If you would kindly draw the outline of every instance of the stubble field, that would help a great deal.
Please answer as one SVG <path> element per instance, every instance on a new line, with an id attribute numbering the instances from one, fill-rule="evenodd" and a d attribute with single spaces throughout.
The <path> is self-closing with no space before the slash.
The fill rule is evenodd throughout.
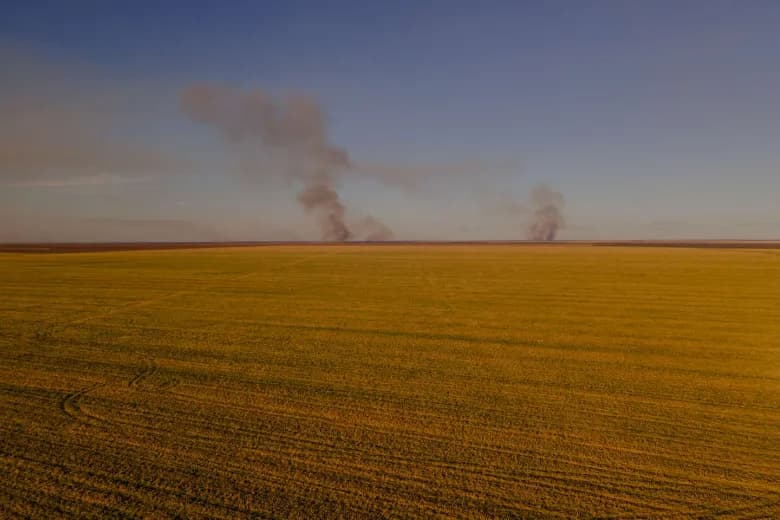
<path id="1" fill-rule="evenodd" d="M 780 249 L 715 249 L 483 245 L 293 246 L 58 254 L 0 253 L 0 518 L 141 518 L 500 517 L 780 518 Z"/>

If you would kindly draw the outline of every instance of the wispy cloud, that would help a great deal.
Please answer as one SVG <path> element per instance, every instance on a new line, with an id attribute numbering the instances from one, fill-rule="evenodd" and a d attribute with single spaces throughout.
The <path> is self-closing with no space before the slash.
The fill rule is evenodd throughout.
<path id="1" fill-rule="evenodd" d="M 182 241 L 192 240 L 223 241 L 229 239 L 225 234 L 209 224 L 197 220 L 170 218 L 145 219 L 129 218 L 84 218 L 77 221 L 81 227 L 91 228 L 91 232 L 98 236 L 110 237 L 111 240 L 175 240 Z"/>
<path id="2" fill-rule="evenodd" d="M 147 98 L 154 95 L 133 85 L 102 79 L 85 67 L 6 47 L 0 42 L 0 68 L 5 73 L 0 91 L 0 180 L 15 186 L 57 187 L 121 183 L 126 178 L 186 171 L 179 158 L 162 142 L 149 142 L 133 128 L 137 114 L 149 109 Z"/>
<path id="3" fill-rule="evenodd" d="M 2 184 L 7 187 L 48 188 L 61 188 L 91 186 L 134 184 L 151 182 L 153 179 L 149 177 L 127 177 L 111 174 L 99 174 L 101 175 L 81 176 L 58 179 L 57 178 L 25 180 L 21 181 L 13 181 Z"/>

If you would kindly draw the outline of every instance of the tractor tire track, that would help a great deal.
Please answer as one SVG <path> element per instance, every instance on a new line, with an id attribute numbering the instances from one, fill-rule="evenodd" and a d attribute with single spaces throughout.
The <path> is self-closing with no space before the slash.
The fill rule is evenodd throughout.
<path id="1" fill-rule="evenodd" d="M 96 422 L 103 422 L 103 419 L 89 414 L 82 410 L 80 403 L 83 397 L 96 390 L 105 386 L 107 383 L 97 383 L 66 395 L 60 402 L 60 409 L 64 414 L 79 423 L 95 425 Z"/>
<path id="2" fill-rule="evenodd" d="M 153 376 L 157 373 L 159 368 L 154 359 L 150 358 L 145 361 L 145 365 L 135 376 L 131 378 L 127 385 L 130 388 L 136 387 L 140 384 L 145 380 Z"/>

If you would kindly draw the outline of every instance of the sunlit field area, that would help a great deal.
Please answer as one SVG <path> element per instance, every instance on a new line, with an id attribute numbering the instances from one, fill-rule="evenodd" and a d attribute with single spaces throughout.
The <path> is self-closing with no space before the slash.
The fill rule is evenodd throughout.
<path id="1" fill-rule="evenodd" d="M 506 518 L 677 517 L 780 518 L 780 249 L 673 248 L 489 245 L 298 246 L 52 254 L 0 253 L 0 518 L 115 517 L 263 518 L 374 517 Z"/>

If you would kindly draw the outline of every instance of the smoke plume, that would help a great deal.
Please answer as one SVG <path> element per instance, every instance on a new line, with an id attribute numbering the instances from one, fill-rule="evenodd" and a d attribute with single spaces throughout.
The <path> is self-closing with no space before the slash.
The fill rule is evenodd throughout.
<path id="1" fill-rule="evenodd" d="M 180 102 L 182 109 L 195 121 L 211 126 L 228 142 L 238 145 L 245 163 L 254 175 L 261 175 L 263 168 L 258 156 L 273 157 L 281 165 L 282 174 L 303 185 L 297 199 L 307 213 L 315 215 L 319 219 L 322 239 L 329 241 L 346 241 L 354 236 L 345 220 L 346 209 L 339 196 L 337 185 L 351 165 L 349 156 L 345 149 L 329 143 L 326 116 L 314 99 L 298 94 L 275 97 L 261 90 L 243 91 L 217 85 L 195 85 L 182 91 Z"/>
<path id="2" fill-rule="evenodd" d="M 394 240 L 394 235 L 393 231 L 380 221 L 373 217 L 367 216 L 356 223 L 354 227 L 358 230 L 358 234 L 363 237 L 364 241 L 372 242 Z"/>
<path id="3" fill-rule="evenodd" d="M 531 194 L 531 200 L 533 208 L 532 212 L 532 221 L 528 229 L 528 239 L 535 241 L 550 241 L 555 239 L 557 233 L 565 224 L 562 211 L 564 206 L 564 198 L 562 194 L 543 184 L 535 187 Z"/>

